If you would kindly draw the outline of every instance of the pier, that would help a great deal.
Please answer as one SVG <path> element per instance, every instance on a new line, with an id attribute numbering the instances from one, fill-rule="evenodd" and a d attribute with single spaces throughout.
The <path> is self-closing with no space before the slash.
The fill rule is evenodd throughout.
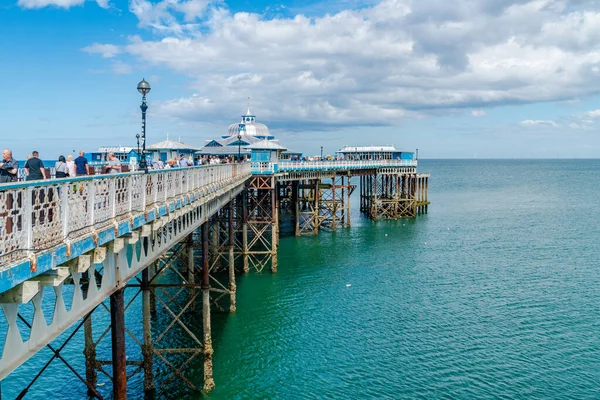
<path id="1" fill-rule="evenodd" d="M 353 191 L 359 190 L 360 211 L 372 220 L 411 218 L 427 212 L 429 175 L 417 172 L 417 160 L 360 160 L 303 162 L 278 160 L 275 148 L 266 158 L 249 162 L 29 182 L 0 185 L 0 305 L 6 322 L 0 325 L 4 339 L 0 361 L 0 381 L 46 346 L 53 353 L 50 359 L 20 392 L 18 398 L 24 398 L 51 362 L 64 362 L 93 398 L 127 399 L 128 379 L 142 374 L 144 392 L 161 394 L 173 380 L 190 391 L 210 390 L 216 385 L 212 375 L 213 354 L 210 312 L 235 312 L 240 305 L 236 303 L 236 274 L 278 270 L 277 249 L 283 220 L 294 226 L 292 234 L 299 236 L 350 228 L 350 202 Z M 84 333 L 85 371 L 76 370 L 61 355 L 61 348 L 81 329 Z M 195 359 L 203 359 L 203 379 L 199 382 L 189 376 L 187 369 Z M 142 315 L 132 316 L 126 309 L 139 295 L 142 300 Z M 182 336 L 179 347 L 165 346 L 164 337 L 175 333 Z M 197 308 L 201 309 L 201 335 L 191 327 L 190 314 L 199 315 Z M 97 387 L 99 373 L 109 377 L 113 387 Z M 111 359 L 99 359 L 99 346 L 110 346 Z M 127 357 L 129 344 L 139 347 L 140 358 Z M 109 312 L 110 322 L 107 326 L 95 317 L 100 312 Z M 56 345 L 52 341 L 67 331 L 71 332 L 62 344 Z M 139 335 L 128 325 L 141 322 L 142 329 Z M 155 371 L 160 365 L 162 381 L 155 380 Z"/>

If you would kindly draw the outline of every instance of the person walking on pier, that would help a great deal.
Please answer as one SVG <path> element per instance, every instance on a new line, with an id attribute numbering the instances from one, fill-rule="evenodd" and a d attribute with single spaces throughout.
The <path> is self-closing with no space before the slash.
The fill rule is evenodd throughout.
<path id="1" fill-rule="evenodd" d="M 12 151 L 9 149 L 5 149 L 2 153 L 2 160 L 0 163 L 0 183 L 17 182 L 18 163 L 12 156 Z"/>
<path id="2" fill-rule="evenodd" d="M 85 153 L 82 149 L 79 153 L 80 155 L 74 161 L 76 169 L 76 175 L 78 176 L 82 176 L 89 175 L 89 165 L 87 159 L 84 157 Z"/>
<path id="3" fill-rule="evenodd" d="M 60 155 L 57 162 L 55 164 L 55 176 L 57 179 L 69 177 L 70 173 L 64 156 Z"/>
<path id="4" fill-rule="evenodd" d="M 66 161 L 66 163 L 68 170 L 69 177 L 75 177 L 76 175 L 75 168 L 75 164 L 73 160 L 73 156 L 72 155 L 68 155 Z"/>
<path id="5" fill-rule="evenodd" d="M 32 151 L 32 158 L 28 159 L 24 167 L 25 172 L 27 177 L 26 178 L 27 181 L 47 179 L 43 162 L 39 159 L 39 155 L 38 151 Z"/>

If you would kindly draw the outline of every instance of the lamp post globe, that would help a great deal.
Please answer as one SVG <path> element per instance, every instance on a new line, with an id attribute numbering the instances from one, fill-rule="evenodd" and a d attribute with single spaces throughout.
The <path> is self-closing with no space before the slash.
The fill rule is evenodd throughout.
<path id="1" fill-rule="evenodd" d="M 241 163 L 241 140 L 242 136 L 239 132 L 237 137 L 238 139 L 238 163 Z"/>
<path id="2" fill-rule="evenodd" d="M 148 82 L 143 79 L 142 80 L 142 81 L 138 83 L 137 90 L 144 96 L 148 93 L 150 92 L 151 88 Z"/>
<path id="3" fill-rule="evenodd" d="M 146 101 L 146 95 L 150 92 L 151 88 L 148 82 L 143 79 L 137 84 L 137 89 L 142 95 L 142 103 L 140 107 L 142 114 L 142 131 L 141 135 L 142 141 L 142 150 L 139 163 L 140 169 L 142 169 L 146 172 L 148 171 L 145 152 L 146 148 L 146 112 L 148 108 Z"/>

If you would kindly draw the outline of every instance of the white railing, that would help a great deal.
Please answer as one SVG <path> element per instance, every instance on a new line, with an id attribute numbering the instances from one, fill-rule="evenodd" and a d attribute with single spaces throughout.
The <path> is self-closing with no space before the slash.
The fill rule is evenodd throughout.
<path id="1" fill-rule="evenodd" d="M 149 208 L 159 206 L 172 199 L 197 191 L 201 196 L 211 193 L 224 185 L 238 180 L 242 181 L 250 175 L 250 164 L 222 164 L 196 167 L 149 171 L 146 175 L 142 172 L 101 175 L 96 176 L 0 184 L 0 269 L 12 262 L 22 259 L 35 252 L 44 250 L 118 222 L 146 212 Z"/>
<path id="2" fill-rule="evenodd" d="M 397 167 L 417 167 L 417 160 L 374 160 L 352 161 L 291 161 L 279 160 L 279 172 L 298 171 L 307 171 L 322 170 L 320 171 L 347 169 L 365 169 L 374 168 Z"/>
<path id="3" fill-rule="evenodd" d="M 275 171 L 275 164 L 268 162 L 251 162 L 251 173 L 254 174 L 272 174 L 277 171 Z"/>

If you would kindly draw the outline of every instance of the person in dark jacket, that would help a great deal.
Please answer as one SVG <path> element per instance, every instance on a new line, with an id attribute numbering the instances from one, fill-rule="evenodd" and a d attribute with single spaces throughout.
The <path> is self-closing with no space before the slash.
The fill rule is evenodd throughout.
<path id="1" fill-rule="evenodd" d="M 29 181 L 36 180 L 47 179 L 43 163 L 39 158 L 39 154 L 37 150 L 32 152 L 32 158 L 28 159 L 24 167 L 27 176 L 26 180 Z"/>
<path id="2" fill-rule="evenodd" d="M 0 183 L 15 182 L 17 181 L 18 162 L 12 157 L 12 151 L 9 149 L 5 149 L 2 153 L 2 159 L 0 163 Z"/>

